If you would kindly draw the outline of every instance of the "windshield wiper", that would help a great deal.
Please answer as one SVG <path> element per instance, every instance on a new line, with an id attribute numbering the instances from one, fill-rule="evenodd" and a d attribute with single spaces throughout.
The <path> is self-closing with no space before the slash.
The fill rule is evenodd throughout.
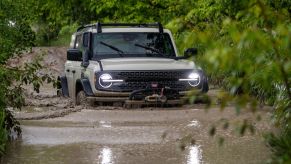
<path id="1" fill-rule="evenodd" d="M 101 44 L 110 48 L 116 51 L 117 53 L 118 51 L 118 54 L 122 57 L 124 56 L 121 54 L 124 54 L 124 52 L 116 47 L 101 41 L 100 40 L 100 44 Z"/>
<path id="2" fill-rule="evenodd" d="M 135 46 L 143 48 L 147 50 L 149 50 L 153 52 L 155 52 L 160 55 L 162 56 L 166 56 L 158 50 L 154 48 L 142 45 L 138 44 L 134 44 Z"/>

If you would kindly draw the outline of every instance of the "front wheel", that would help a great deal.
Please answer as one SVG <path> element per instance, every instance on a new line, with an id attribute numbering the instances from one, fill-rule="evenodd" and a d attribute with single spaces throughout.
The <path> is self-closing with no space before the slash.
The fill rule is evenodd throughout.
<path id="1" fill-rule="evenodd" d="M 60 78 L 58 78 L 57 81 L 57 88 L 56 86 L 57 90 L 57 94 L 56 92 L 57 96 L 62 97 L 63 95 L 61 83 Z"/>
<path id="2" fill-rule="evenodd" d="M 87 98 L 85 92 L 82 90 L 78 92 L 76 96 L 76 100 L 75 103 L 76 105 L 80 105 L 85 106 L 87 103 Z"/>

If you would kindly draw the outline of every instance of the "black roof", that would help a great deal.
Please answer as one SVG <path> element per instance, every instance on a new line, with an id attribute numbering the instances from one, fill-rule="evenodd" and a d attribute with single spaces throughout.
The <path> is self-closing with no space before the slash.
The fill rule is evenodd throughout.
<path id="1" fill-rule="evenodd" d="M 142 27 L 140 28 L 148 27 L 148 28 L 152 27 L 156 27 L 158 28 L 160 33 L 163 33 L 163 27 L 161 23 L 160 22 L 152 23 L 102 23 L 98 22 L 94 24 L 92 24 L 81 26 L 77 29 L 77 32 L 79 32 L 79 31 L 91 28 L 93 28 L 97 29 L 97 33 L 102 33 L 102 27 L 106 26 L 117 27 Z"/>

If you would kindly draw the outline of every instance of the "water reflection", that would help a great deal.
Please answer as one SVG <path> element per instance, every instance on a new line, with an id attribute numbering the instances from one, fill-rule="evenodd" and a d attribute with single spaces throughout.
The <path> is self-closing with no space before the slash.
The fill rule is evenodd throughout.
<path id="1" fill-rule="evenodd" d="M 100 152 L 99 159 L 101 163 L 102 164 L 112 164 L 114 163 L 113 159 L 112 150 L 110 148 L 106 147 L 102 148 Z"/>
<path id="2" fill-rule="evenodd" d="M 101 127 L 108 128 L 112 127 L 111 124 L 111 122 L 109 121 L 101 121 L 99 122 Z"/>
<path id="3" fill-rule="evenodd" d="M 190 146 L 189 149 L 189 154 L 187 156 L 187 164 L 201 164 L 202 162 L 202 149 L 201 151 L 200 146 L 194 145 L 195 146 Z"/>

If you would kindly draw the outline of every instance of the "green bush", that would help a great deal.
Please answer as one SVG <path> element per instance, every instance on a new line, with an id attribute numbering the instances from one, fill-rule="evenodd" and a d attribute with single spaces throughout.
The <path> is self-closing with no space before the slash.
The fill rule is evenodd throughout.
<path id="1" fill-rule="evenodd" d="M 23 84 L 32 84 L 37 92 L 40 86 L 44 80 L 52 81 L 51 77 L 47 75 L 43 75 L 39 76 L 37 73 L 42 67 L 40 63 L 41 58 L 36 58 L 35 61 L 31 61 L 31 63 L 27 63 L 22 67 L 13 67 L 6 65 L 7 60 L 12 57 L 18 56 L 24 52 L 29 51 L 34 44 L 36 37 L 30 26 L 30 10 L 26 10 L 26 4 L 19 0 L 12 1 L 8 0 L 2 0 L 0 3 L 0 82 L 1 80 L 0 87 L 0 157 L 4 154 L 6 142 L 12 137 L 11 134 L 14 133 L 20 135 L 21 130 L 18 122 L 13 116 L 8 108 L 12 110 L 16 108 L 20 109 L 24 103 L 23 94 Z"/>
<path id="2" fill-rule="evenodd" d="M 270 147 L 274 154 L 274 155 L 270 163 L 279 163 L 281 164 L 290 163 L 291 159 L 291 142 L 290 138 L 291 134 L 291 130 L 289 128 L 287 131 L 283 132 L 279 135 L 275 136 L 274 134 L 270 134 L 266 136 L 266 138 Z"/>
<path id="3" fill-rule="evenodd" d="M 8 140 L 8 135 L 7 131 L 5 127 L 5 111 L 1 110 L 0 113 L 0 154 L 4 154 L 6 146 L 6 144 Z"/>
<path id="4" fill-rule="evenodd" d="M 59 32 L 57 37 L 55 38 L 50 42 L 50 46 L 69 46 L 69 45 L 71 38 L 72 34 L 77 31 L 78 25 L 76 24 L 72 24 L 74 25 L 67 25 L 63 26 Z"/>

